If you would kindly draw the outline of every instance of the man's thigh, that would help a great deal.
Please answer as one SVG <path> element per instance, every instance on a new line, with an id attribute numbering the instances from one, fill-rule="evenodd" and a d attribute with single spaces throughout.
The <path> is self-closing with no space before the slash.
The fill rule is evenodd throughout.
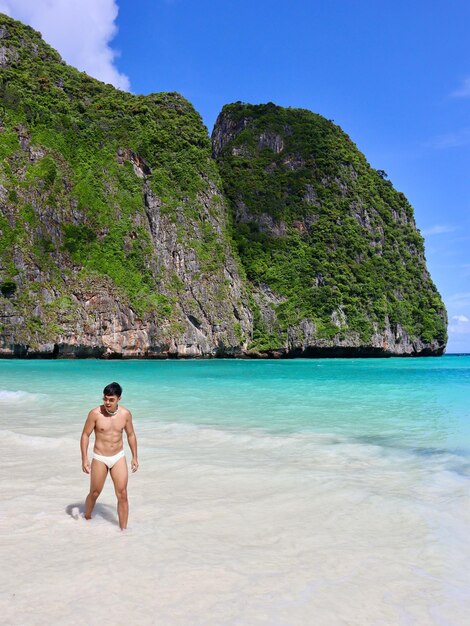
<path id="1" fill-rule="evenodd" d="M 90 481 L 90 491 L 96 491 L 101 492 L 102 489 L 107 476 L 108 470 L 107 466 L 103 462 L 93 459 L 91 464 Z"/>
<path id="2" fill-rule="evenodd" d="M 111 469 L 110 472 L 114 485 L 115 490 L 117 494 L 117 492 L 127 488 L 128 478 L 128 471 L 126 458 L 122 457 Z"/>

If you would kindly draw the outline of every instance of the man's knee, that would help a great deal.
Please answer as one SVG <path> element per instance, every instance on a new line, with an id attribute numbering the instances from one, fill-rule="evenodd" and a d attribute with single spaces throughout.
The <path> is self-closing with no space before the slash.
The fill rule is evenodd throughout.
<path id="1" fill-rule="evenodd" d="M 97 499 L 99 496 L 102 490 L 94 489 L 90 491 L 90 495 L 93 499 Z"/>
<path id="2" fill-rule="evenodd" d="M 117 499 L 121 502 L 126 502 L 127 500 L 127 488 L 120 488 L 122 489 L 117 489 L 116 492 Z"/>

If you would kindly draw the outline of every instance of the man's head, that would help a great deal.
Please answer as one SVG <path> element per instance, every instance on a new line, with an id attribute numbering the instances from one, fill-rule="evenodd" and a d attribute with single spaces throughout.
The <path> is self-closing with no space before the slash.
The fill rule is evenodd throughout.
<path id="1" fill-rule="evenodd" d="M 103 391 L 103 401 L 105 409 L 108 414 L 112 415 L 116 413 L 118 409 L 118 401 L 120 400 L 122 393 L 122 388 L 118 383 L 114 382 L 106 386 Z"/>
<path id="2" fill-rule="evenodd" d="M 122 395 L 122 388 L 119 383 L 115 382 L 112 382 L 105 387 L 103 391 L 103 395 L 106 396 L 117 396 L 119 400 Z"/>

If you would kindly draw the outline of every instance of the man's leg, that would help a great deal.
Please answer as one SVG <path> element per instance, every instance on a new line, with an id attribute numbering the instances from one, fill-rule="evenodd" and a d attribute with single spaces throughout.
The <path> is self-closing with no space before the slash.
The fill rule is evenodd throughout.
<path id="1" fill-rule="evenodd" d="M 97 499 L 101 492 L 108 473 L 108 469 L 106 465 L 100 461 L 93 459 L 91 464 L 90 481 L 90 491 L 86 499 L 84 517 L 87 519 L 91 519 L 91 515 Z"/>
<path id="2" fill-rule="evenodd" d="M 128 482 L 128 472 L 126 458 L 124 456 L 111 468 L 110 472 L 114 485 L 115 491 L 117 498 L 117 509 L 120 527 L 122 531 L 127 528 L 128 514 L 127 484 Z"/>

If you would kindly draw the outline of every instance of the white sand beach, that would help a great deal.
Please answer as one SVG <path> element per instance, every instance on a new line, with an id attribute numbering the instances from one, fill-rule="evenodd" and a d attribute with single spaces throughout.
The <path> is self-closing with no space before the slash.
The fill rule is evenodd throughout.
<path id="1" fill-rule="evenodd" d="M 235 625 L 256 624 L 294 625 L 319 623 L 323 626 L 355 625 L 448 624 L 463 626 L 468 622 L 468 570 L 464 564 L 470 555 L 461 551 L 470 516 L 465 482 L 449 474 L 446 483 L 434 484 L 411 459 L 384 457 L 379 448 L 311 436 L 283 437 L 223 433 L 209 429 L 170 425 L 158 428 L 140 426 L 141 468 L 129 481 L 131 511 L 129 531 L 119 531 L 112 485 L 108 482 L 89 523 L 81 515 L 89 477 L 81 473 L 77 441 L 72 438 L 24 435 L 3 431 L 0 441 L 2 468 L 0 535 L 2 548 L 0 622 L 11 626 L 101 624 Z M 467 505 L 459 519 L 446 504 L 447 492 L 460 492 Z M 436 500 L 443 506 L 435 511 Z"/>

